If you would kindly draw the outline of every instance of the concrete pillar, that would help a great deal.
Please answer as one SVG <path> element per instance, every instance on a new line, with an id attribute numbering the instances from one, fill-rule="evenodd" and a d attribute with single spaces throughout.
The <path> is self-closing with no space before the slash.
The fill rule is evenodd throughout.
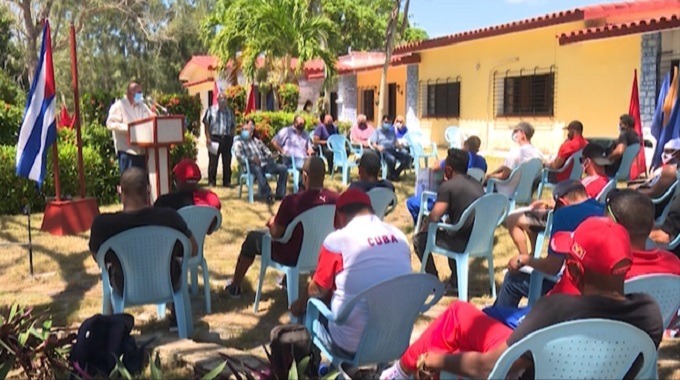
<path id="1" fill-rule="evenodd" d="M 340 76 L 338 83 L 338 95 L 339 99 L 342 99 L 342 103 L 338 103 L 338 118 L 343 121 L 350 121 L 353 125 L 356 121 L 357 111 L 357 74 L 348 74 Z"/>
<path id="2" fill-rule="evenodd" d="M 661 46 L 661 33 L 657 33 L 643 34 L 641 40 L 641 71 L 639 74 L 639 83 L 640 113 L 643 130 L 650 127 L 656 105 L 657 95 L 658 62 Z"/>

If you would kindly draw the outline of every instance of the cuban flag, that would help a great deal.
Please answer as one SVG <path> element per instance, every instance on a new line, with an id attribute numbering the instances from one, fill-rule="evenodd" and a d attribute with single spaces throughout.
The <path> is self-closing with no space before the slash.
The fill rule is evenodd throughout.
<path id="1" fill-rule="evenodd" d="M 56 118 L 56 104 L 50 30 L 49 24 L 46 19 L 44 23 L 42 45 L 39 61 L 31 87 L 18 139 L 16 162 L 16 175 L 28 178 L 37 182 L 39 189 L 42 185 L 46 172 L 47 150 L 57 139 Z"/>

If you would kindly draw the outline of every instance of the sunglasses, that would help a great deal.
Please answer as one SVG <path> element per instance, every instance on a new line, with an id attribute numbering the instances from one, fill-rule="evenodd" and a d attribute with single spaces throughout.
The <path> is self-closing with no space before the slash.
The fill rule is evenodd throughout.
<path id="1" fill-rule="evenodd" d="M 605 199 L 605 208 L 608 215 L 614 222 L 618 223 L 618 221 L 617 217 L 612 210 L 611 206 L 611 202 L 622 192 L 618 189 L 614 189 L 608 193 Z"/>

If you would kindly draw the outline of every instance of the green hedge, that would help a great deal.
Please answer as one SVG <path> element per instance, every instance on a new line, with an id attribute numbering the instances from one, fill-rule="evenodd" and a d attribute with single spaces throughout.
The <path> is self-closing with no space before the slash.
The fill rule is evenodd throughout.
<path id="1" fill-rule="evenodd" d="M 283 112 L 258 111 L 248 115 L 247 118 L 252 118 L 256 125 L 256 132 L 260 139 L 269 145 L 271 140 L 280 129 L 292 125 L 293 119 L 296 115 L 295 113 Z M 311 132 L 319 123 L 318 116 L 307 113 L 299 113 L 305 120 L 305 126 L 307 131 Z M 345 122 L 337 122 L 336 125 L 343 134 L 347 132 L 351 125 Z"/>
<path id="2" fill-rule="evenodd" d="M 186 128 L 193 133 L 200 131 L 201 121 L 201 107 L 202 107 L 199 95 L 197 94 L 193 96 L 185 94 L 164 94 L 157 97 L 157 102 L 166 108 L 170 114 L 184 115 L 186 122 Z"/>
<path id="3" fill-rule="evenodd" d="M 10 105 L 4 102 L 0 101 L 0 145 L 14 145 L 17 143 L 18 133 L 23 117 L 23 110 L 17 106 Z"/>
<path id="4" fill-rule="evenodd" d="M 87 93 L 81 94 L 81 117 L 82 125 L 95 124 L 105 125 L 105 124 L 110 106 L 114 103 L 116 99 L 122 97 L 122 93 L 112 93 L 101 91 L 97 92 Z"/>
<path id="5" fill-rule="evenodd" d="M 299 98 L 299 88 L 296 84 L 287 83 L 279 86 L 278 91 L 280 102 L 280 109 L 284 112 L 295 112 L 297 109 Z"/>

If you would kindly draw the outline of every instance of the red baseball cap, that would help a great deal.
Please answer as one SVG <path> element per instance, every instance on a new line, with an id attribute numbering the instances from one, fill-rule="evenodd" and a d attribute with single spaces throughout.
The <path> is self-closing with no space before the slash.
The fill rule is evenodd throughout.
<path id="1" fill-rule="evenodd" d="M 359 189 L 355 188 L 350 188 L 343 192 L 338 198 L 336 202 L 336 208 L 334 220 L 334 225 L 336 229 L 340 228 L 340 224 L 338 211 L 344 207 L 351 204 L 361 204 L 371 206 L 371 202 L 369 196 L 363 191 Z"/>
<path id="2" fill-rule="evenodd" d="M 585 270 L 603 275 L 623 275 L 631 268 L 633 258 L 629 235 L 625 228 L 608 217 L 590 217 L 581 223 L 574 232 L 563 231 L 555 233 L 551 239 L 551 248 L 556 252 L 569 254 L 571 258 L 580 263 Z M 626 265 L 619 265 L 623 261 L 627 261 Z"/>
<path id="3" fill-rule="evenodd" d="M 178 163 L 173 169 L 173 173 L 177 181 L 183 183 L 197 183 L 201 178 L 201 173 L 200 169 L 196 163 L 192 159 L 186 158 Z"/>

